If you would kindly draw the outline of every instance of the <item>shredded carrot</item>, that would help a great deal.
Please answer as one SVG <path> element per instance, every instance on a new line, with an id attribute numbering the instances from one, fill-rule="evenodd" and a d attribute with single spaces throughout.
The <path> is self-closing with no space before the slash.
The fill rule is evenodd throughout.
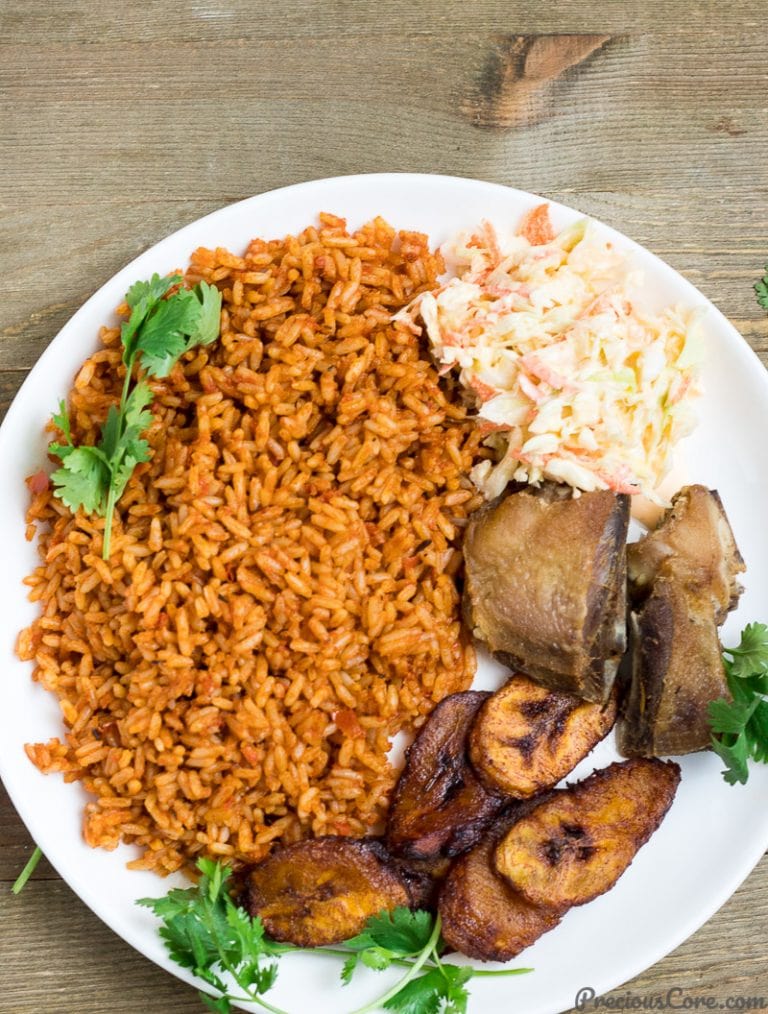
<path id="1" fill-rule="evenodd" d="M 556 237 L 549 215 L 549 206 L 546 202 L 535 207 L 525 214 L 518 229 L 518 233 L 524 237 L 533 246 L 551 243 Z"/>

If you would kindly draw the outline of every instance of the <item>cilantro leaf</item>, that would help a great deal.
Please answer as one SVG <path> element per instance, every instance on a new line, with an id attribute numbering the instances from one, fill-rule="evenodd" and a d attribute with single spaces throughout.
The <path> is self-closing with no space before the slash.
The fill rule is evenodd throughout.
<path id="1" fill-rule="evenodd" d="M 348 985 L 351 981 L 355 970 L 358 964 L 358 953 L 352 953 L 346 959 L 343 964 L 340 976 L 343 984 Z"/>
<path id="2" fill-rule="evenodd" d="M 81 508 L 88 513 L 103 513 L 110 482 L 110 474 L 109 467 L 100 451 L 93 447 L 66 448 L 61 467 L 52 473 L 51 478 L 55 494 L 74 512 Z"/>
<path id="3" fill-rule="evenodd" d="M 724 653 L 731 656 L 729 667 L 730 674 L 740 678 L 748 678 L 755 675 L 768 673 L 768 625 L 760 623 L 750 623 L 743 629 L 739 646 L 735 648 L 724 648 Z"/>
<path id="4" fill-rule="evenodd" d="M 64 433 L 67 445 L 72 445 L 71 432 L 71 426 L 66 401 L 60 398 L 59 405 L 59 412 L 52 416 L 53 423 Z"/>
<path id="5" fill-rule="evenodd" d="M 750 703 L 743 701 L 737 701 L 729 702 L 723 698 L 709 702 L 708 709 L 709 723 L 714 733 L 721 733 L 740 734 L 746 725 L 759 702 L 754 700 Z"/>
<path id="6" fill-rule="evenodd" d="M 708 703 L 708 720 L 713 733 L 711 746 L 726 765 L 723 776 L 728 785 L 746 784 L 749 773 L 748 762 L 752 760 L 768 764 L 768 629 L 768 624 L 752 623 L 744 627 L 738 647 L 723 649 L 725 673 L 732 700 L 722 698 Z"/>
<path id="7" fill-rule="evenodd" d="M 180 356 L 188 347 L 188 337 L 197 330 L 202 312 L 200 301 L 191 290 L 181 289 L 172 298 L 160 301 L 144 322 L 136 336 L 136 351 L 141 354 L 141 365 L 150 375 L 160 378 L 167 376 Z"/>
<path id="8" fill-rule="evenodd" d="M 125 297 L 125 301 L 131 309 L 142 305 L 151 306 L 158 302 L 168 291 L 171 287 L 180 283 L 183 279 L 179 273 L 161 277 L 155 272 L 148 281 L 137 280 L 129 289 Z"/>
<path id="9" fill-rule="evenodd" d="M 747 764 L 748 756 L 746 734 L 742 731 L 731 745 L 727 744 L 722 740 L 712 736 L 712 748 L 725 763 L 726 768 L 723 772 L 723 777 L 728 784 L 733 785 L 737 783 L 745 784 L 748 778 L 748 771 Z"/>
<path id="10" fill-rule="evenodd" d="M 231 1014 L 232 1008 L 229 998 L 225 995 L 220 996 L 215 998 L 202 991 L 198 991 L 198 995 L 200 999 L 205 1005 L 209 1009 L 220 1014 Z"/>
<path id="11" fill-rule="evenodd" d="M 454 1014 L 466 1014 L 468 997 L 468 993 L 464 986 L 473 973 L 472 968 L 447 964 L 441 964 L 409 982 L 396 994 L 384 1004 L 385 1008 L 403 1014 L 436 1014 L 440 1010 Z"/>
<path id="12" fill-rule="evenodd" d="M 365 949 L 358 953 L 360 961 L 367 967 L 377 971 L 386 969 L 391 965 L 393 958 L 393 953 L 385 948 L 375 946 Z"/>
<path id="13" fill-rule="evenodd" d="M 440 1010 L 444 981 L 438 969 L 433 969 L 423 975 L 410 981 L 397 993 L 383 1004 L 385 1009 L 398 1012 L 398 1014 L 437 1014 Z"/>
<path id="14" fill-rule="evenodd" d="M 110 407 L 101 429 L 101 439 L 95 447 L 75 447 L 66 403 L 62 400 L 52 422 L 64 433 L 64 442 L 49 443 L 49 453 L 61 459 L 62 467 L 52 474 L 54 493 L 72 510 L 82 509 L 105 516 L 102 550 L 103 559 L 109 559 L 114 508 L 137 465 L 150 459 L 150 444 L 140 435 L 152 424 L 152 413 L 147 410 L 154 396 L 146 381 L 133 381 L 132 371 L 137 361 L 149 376 L 166 377 L 184 352 L 199 344 L 210 344 L 218 336 L 222 295 L 215 286 L 201 282 L 193 289 L 180 288 L 170 296 L 169 291 L 182 282 L 182 275 L 175 274 L 162 277 L 155 273 L 150 280 L 134 282 L 124 298 L 132 313 L 120 328 L 126 374 L 119 405 Z"/>
<path id="15" fill-rule="evenodd" d="M 768 262 L 765 266 L 766 273 L 754 286 L 757 297 L 758 304 L 768 312 Z"/>
<path id="16" fill-rule="evenodd" d="M 128 370 L 132 367 L 136 354 L 135 335 L 149 314 L 172 287 L 182 281 L 181 275 L 175 274 L 162 277 L 155 273 L 149 281 L 137 281 L 130 288 L 126 294 L 125 300 L 131 310 L 130 319 L 122 324 L 121 331 L 121 339 L 124 347 L 123 360 Z"/>
<path id="17" fill-rule="evenodd" d="M 192 290 L 201 305 L 200 317 L 196 329 L 190 336 L 188 343 L 188 347 L 200 345 L 209 345 L 218 337 L 220 325 L 221 296 L 217 288 L 203 281 L 202 281 Z"/>
<path id="18" fill-rule="evenodd" d="M 435 920 L 431 913 L 423 910 L 413 911 L 403 907 L 398 907 L 391 911 L 379 913 L 368 920 L 364 934 L 345 942 L 345 946 L 355 949 L 368 948 L 374 946 L 386 949 L 396 955 L 412 955 L 420 952 L 429 940 L 434 928 Z"/>

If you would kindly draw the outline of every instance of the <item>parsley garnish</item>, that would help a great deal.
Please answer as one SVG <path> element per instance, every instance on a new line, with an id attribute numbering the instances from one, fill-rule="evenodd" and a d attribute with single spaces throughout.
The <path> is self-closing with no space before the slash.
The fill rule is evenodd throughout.
<path id="1" fill-rule="evenodd" d="M 754 286 L 757 297 L 758 304 L 768 312 L 768 264 L 766 264 L 765 269 L 766 273 Z"/>
<path id="2" fill-rule="evenodd" d="M 229 888 L 231 871 L 219 863 L 200 858 L 197 865 L 202 875 L 197 885 L 188 889 L 173 889 L 165 897 L 141 900 L 137 903 L 151 909 L 162 922 L 159 932 L 172 959 L 219 992 L 215 998 L 201 991 L 200 996 L 208 1008 L 221 1014 L 231 1014 L 233 1003 L 253 1002 L 276 1014 L 287 1014 L 262 998 L 277 979 L 277 960 L 284 954 L 303 949 L 269 939 L 259 918 L 251 916 L 232 899 Z M 385 994 L 353 1014 L 367 1014 L 382 1007 L 397 1014 L 465 1014 L 469 995 L 464 985 L 474 976 L 518 975 L 532 970 L 527 968 L 483 972 L 468 966 L 459 966 L 441 960 L 440 917 L 425 911 L 397 908 L 390 912 L 382 912 L 369 919 L 362 933 L 335 948 L 312 948 L 309 952 L 344 958 L 341 974 L 342 984 L 348 984 L 359 964 L 377 971 L 397 964 L 408 970 Z M 242 991 L 240 996 L 230 992 L 231 981 Z"/>
<path id="3" fill-rule="evenodd" d="M 105 517 L 102 551 L 103 559 L 109 559 L 114 508 L 136 466 L 150 458 L 149 443 L 140 436 L 152 422 L 152 414 L 147 409 L 154 397 L 146 381 L 133 379 L 134 367 L 140 367 L 148 377 L 165 378 L 182 354 L 195 346 L 211 344 L 218 336 L 221 294 L 215 287 L 202 281 L 192 289 L 180 288 L 170 296 L 169 291 L 183 281 L 180 275 L 160 276 L 156 274 L 148 281 L 137 281 L 124 297 L 131 314 L 121 327 L 125 378 L 119 405 L 110 407 L 101 429 L 101 438 L 95 446 L 77 446 L 72 442 L 70 421 L 65 402 L 61 401 L 53 421 L 63 434 L 65 442 L 52 442 L 48 451 L 60 459 L 62 466 L 51 475 L 55 493 L 73 512 L 82 509 Z"/>
<path id="4" fill-rule="evenodd" d="M 743 630 L 739 647 L 723 649 L 727 683 L 732 696 L 732 701 L 721 698 L 710 703 L 708 708 L 709 722 L 713 731 L 712 746 L 727 766 L 722 775 L 728 784 L 746 783 L 748 778 L 748 760 L 768 763 L 768 654 L 768 625 L 753 622 Z"/>

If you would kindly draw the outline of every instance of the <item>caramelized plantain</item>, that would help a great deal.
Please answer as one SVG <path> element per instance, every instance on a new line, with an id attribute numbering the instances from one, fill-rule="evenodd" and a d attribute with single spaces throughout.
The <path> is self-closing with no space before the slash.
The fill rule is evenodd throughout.
<path id="1" fill-rule="evenodd" d="M 430 860 L 424 860 L 393 857 L 393 862 L 406 884 L 411 900 L 411 908 L 435 911 L 439 890 L 451 866 L 451 859 L 440 857 Z"/>
<path id="2" fill-rule="evenodd" d="M 552 795 L 515 824 L 496 847 L 494 858 L 496 870 L 532 904 L 547 904 L 557 907 L 584 904 L 610 889 L 631 863 L 636 853 L 658 827 L 672 802 L 680 779 L 678 764 L 652 759 L 636 758 L 595 772 L 582 782 Z"/>
<path id="3" fill-rule="evenodd" d="M 389 815 L 386 842 L 393 853 L 416 859 L 457 856 L 473 846 L 505 803 L 503 798 L 487 791 L 474 772 L 466 756 L 466 741 L 469 728 L 478 710 L 490 694 L 484 692 L 468 691 L 451 695 L 438 704 L 407 752 L 405 766 L 396 787 Z"/>
<path id="4" fill-rule="evenodd" d="M 381 843 L 373 839 L 357 839 L 335 836 L 327 836 L 290 845 L 276 850 L 248 872 L 246 902 L 250 914 L 261 918 L 267 931 L 274 939 L 304 947 L 322 946 L 348 939 L 361 931 L 368 918 L 382 910 L 411 905 L 411 896 L 404 880 L 389 858 Z"/>
<path id="5" fill-rule="evenodd" d="M 532 905 L 499 876 L 492 865 L 497 836 L 490 836 L 455 861 L 440 891 L 438 908 L 442 921 L 442 935 L 449 947 L 470 957 L 485 961 L 508 961 L 533 943 L 540 936 L 558 924 L 565 910 Z M 509 828 L 507 820 L 502 826 L 502 832 Z"/>
<path id="6" fill-rule="evenodd" d="M 523 800 L 553 786 L 570 772 L 611 729 L 616 719 L 617 695 L 614 690 L 604 706 L 583 701 L 565 692 L 547 690 L 523 675 L 515 675 L 503 687 L 484 702 L 473 723 L 469 739 L 469 756 L 475 770 L 488 788 Z"/>

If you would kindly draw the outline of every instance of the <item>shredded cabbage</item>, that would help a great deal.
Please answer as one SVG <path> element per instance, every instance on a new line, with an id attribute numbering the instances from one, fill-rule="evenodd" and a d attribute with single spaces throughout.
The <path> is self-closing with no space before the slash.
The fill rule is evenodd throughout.
<path id="1" fill-rule="evenodd" d="M 489 433 L 487 443 L 498 451 L 499 462 L 483 461 L 471 476 L 488 499 L 500 494 L 509 480 L 537 483 L 546 478 L 566 483 L 579 490 L 609 489 L 632 494 L 641 493 L 659 504 L 658 486 L 670 468 L 673 448 L 696 425 L 692 402 L 701 393 L 698 372 L 703 347 L 699 312 L 674 305 L 657 314 L 645 307 L 637 293 L 641 279 L 628 260 L 592 223 L 582 220 L 548 241 L 534 246 L 522 234 L 500 238 L 488 223 L 451 241 L 442 251 L 453 276 L 437 291 L 423 294 L 396 316 L 413 327 L 421 320 L 443 372 L 457 368 L 462 383 L 476 394 L 479 423 Z"/>

